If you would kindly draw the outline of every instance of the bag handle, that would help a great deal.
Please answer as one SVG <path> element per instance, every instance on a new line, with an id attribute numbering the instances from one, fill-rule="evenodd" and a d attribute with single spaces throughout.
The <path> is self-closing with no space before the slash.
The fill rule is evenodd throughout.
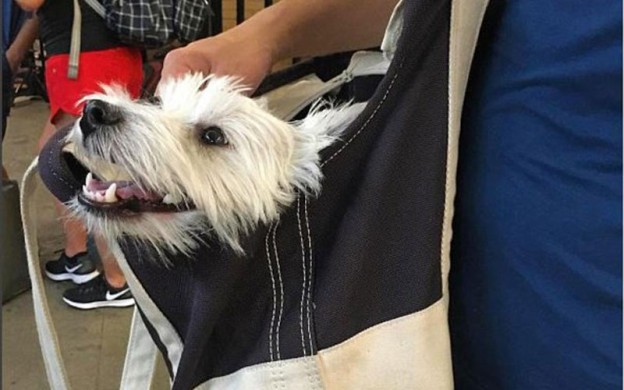
<path id="1" fill-rule="evenodd" d="M 134 310 L 122 376 L 121 380 L 120 389 L 140 389 L 151 390 L 154 378 L 158 351 L 145 325 L 137 307 Z"/>
<path id="2" fill-rule="evenodd" d="M 48 382 L 52 390 L 70 390 L 71 388 L 66 369 L 62 357 L 57 333 L 52 320 L 42 275 L 40 269 L 40 263 L 36 221 L 33 209 L 35 203 L 35 191 L 37 186 L 38 158 L 35 158 L 27 170 L 22 180 L 20 199 L 20 204 L 27 256 L 29 276 L 31 281 L 35 319 L 39 341 L 43 357 Z M 150 390 L 154 377 L 158 351 L 136 307 L 135 307 L 131 326 L 123 372 L 121 380 L 120 389 L 141 389 Z"/>
<path id="3" fill-rule="evenodd" d="M 61 357 L 60 348 L 57 334 L 53 325 L 40 268 L 38 241 L 36 240 L 37 232 L 33 209 L 37 175 L 38 169 L 38 158 L 35 158 L 27 170 L 22 181 L 20 197 L 20 203 L 28 263 L 28 267 L 31 283 L 35 318 L 37 330 L 48 381 L 52 390 L 70 390 L 67 373 Z"/>

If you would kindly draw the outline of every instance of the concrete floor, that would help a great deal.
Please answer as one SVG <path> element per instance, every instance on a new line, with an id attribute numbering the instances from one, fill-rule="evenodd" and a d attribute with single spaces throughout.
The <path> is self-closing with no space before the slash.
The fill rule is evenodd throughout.
<path id="1" fill-rule="evenodd" d="M 71 282 L 58 283 L 46 281 L 46 289 L 53 318 L 59 337 L 63 356 L 72 387 L 76 389 L 118 389 L 121 375 L 132 312 L 132 308 L 120 309 L 107 308 L 88 311 L 80 311 L 66 306 L 61 299 L 63 291 L 72 286 Z M 48 388 L 42 357 L 40 351 L 35 325 L 31 295 L 28 290 L 2 306 L 2 390 L 27 390 Z M 26 101 L 16 103 L 9 119 L 8 130 L 3 145 L 3 161 L 11 177 L 19 180 L 35 154 L 37 140 L 48 115 L 48 106 L 43 101 Z M 41 183 L 37 196 L 39 243 L 42 262 L 56 258 L 62 247 L 63 238 L 60 224 L 56 217 L 51 196 Z M 170 386 L 164 366 L 161 361 L 153 389 L 165 389 Z"/>

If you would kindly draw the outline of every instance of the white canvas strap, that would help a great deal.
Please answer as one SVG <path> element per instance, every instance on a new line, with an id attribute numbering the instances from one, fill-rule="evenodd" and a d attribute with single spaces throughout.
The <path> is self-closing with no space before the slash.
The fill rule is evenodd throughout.
<path id="1" fill-rule="evenodd" d="M 81 20 L 82 20 L 79 0 L 73 0 L 73 6 L 74 12 L 72 25 L 68 71 L 67 75 L 69 79 L 77 79 L 79 66 L 79 58 L 81 50 Z M 96 0 L 84 0 L 95 12 L 103 18 L 105 18 L 105 7 Z"/>
<path id="2" fill-rule="evenodd" d="M 151 389 L 154 377 L 158 350 L 149 333 L 137 308 L 135 307 L 131 326 L 129 339 L 121 382 L 120 389 L 134 389 L 139 390 L 143 389 L 147 390 Z"/>
<path id="3" fill-rule="evenodd" d="M 47 377 L 51 390 L 67 390 L 71 388 L 66 369 L 63 361 L 57 334 L 52 320 L 42 275 L 40 269 L 40 263 L 36 219 L 32 208 L 36 204 L 35 197 L 38 178 L 38 158 L 35 158 L 23 177 L 21 188 L 20 203 L 27 255 L 29 275 L 31 281 L 35 320 Z M 120 389 L 150 390 L 154 375 L 158 351 L 136 307 L 133 317 Z"/>
<path id="4" fill-rule="evenodd" d="M 317 75 L 311 74 L 284 86 L 277 88 L 262 95 L 259 99 L 265 102 L 269 111 L 274 115 L 283 120 L 291 120 L 305 108 L 329 92 L 347 83 L 357 76 L 383 75 L 387 72 L 390 62 L 380 52 L 368 51 L 361 51 L 354 53 L 347 68 L 337 76 L 325 82 L 320 79 Z"/>
<path id="5" fill-rule="evenodd" d="M 104 19 L 105 17 L 105 7 L 100 3 L 96 0 L 84 0 L 98 15 Z"/>
<path id="6" fill-rule="evenodd" d="M 37 228 L 33 207 L 36 203 L 34 197 L 37 184 L 38 158 L 35 158 L 27 170 L 22 181 L 20 199 L 20 203 L 28 263 L 28 268 L 32 286 L 32 292 L 36 325 L 47 377 L 51 390 L 66 390 L 70 389 L 67 373 L 61 357 L 60 347 L 56 331 L 53 324 L 45 290 L 42 275 L 40 270 L 39 251 L 37 239 Z"/>
<path id="7" fill-rule="evenodd" d="M 73 17 L 70 48 L 68 70 L 67 77 L 70 79 L 77 79 L 78 77 L 79 58 L 81 49 L 81 12 L 79 4 L 79 0 L 73 0 L 73 5 L 74 13 Z"/>

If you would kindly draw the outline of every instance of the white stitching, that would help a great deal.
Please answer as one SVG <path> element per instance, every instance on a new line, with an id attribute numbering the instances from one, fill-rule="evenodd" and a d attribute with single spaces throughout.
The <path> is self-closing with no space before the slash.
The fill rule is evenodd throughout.
<path id="1" fill-rule="evenodd" d="M 65 184 L 71 188 L 69 189 L 73 189 L 73 186 L 68 182 L 61 176 L 59 176 L 54 168 L 52 168 L 51 171 L 52 174 L 58 179 Z M 52 161 L 53 157 L 52 153 L 49 153 L 48 160 L 48 165 L 49 167 L 53 167 Z"/>
<path id="2" fill-rule="evenodd" d="M 311 300 L 311 292 L 313 276 L 313 260 L 312 239 L 310 231 L 309 219 L 308 212 L 308 202 L 307 198 L 304 198 L 304 213 L 306 224 L 308 238 L 309 270 L 308 274 L 309 276 L 308 280 L 307 293 L 307 311 L 308 331 L 310 347 L 310 352 L 313 356 L 314 352 L 313 343 L 311 329 L 311 316 L 310 312 Z"/>
<path id="3" fill-rule="evenodd" d="M 284 362 L 280 360 L 279 365 L 278 363 L 279 374 L 279 378 L 278 380 L 280 389 L 285 389 L 286 387 L 286 379 L 284 373 Z"/>
<path id="4" fill-rule="evenodd" d="M 331 156 L 326 160 L 321 163 L 321 167 L 324 167 L 327 163 L 333 159 L 345 149 L 360 134 L 367 126 L 370 123 L 377 113 L 386 99 L 398 76 L 400 70 L 404 62 L 401 62 L 398 66 L 397 70 L 386 90 L 382 98 L 374 110 L 370 115 L 365 122 L 355 134 L 338 150 Z"/>
<path id="5" fill-rule="evenodd" d="M 273 326 L 275 318 L 276 304 L 276 294 L 275 281 L 272 268 L 270 252 L 269 247 L 269 236 L 273 227 L 270 225 L 265 238 L 265 242 L 266 252 L 269 270 L 271 277 L 273 296 L 273 307 L 271 320 L 269 334 L 269 346 L 270 360 L 272 361 L 274 360 L 273 347 L 273 341 L 272 337 L 273 331 Z"/>
<path id="6" fill-rule="evenodd" d="M 277 323 L 276 328 L 276 342 L 277 360 L 281 359 L 280 352 L 280 343 L 279 339 L 280 335 L 280 330 L 284 304 L 284 287 L 281 274 L 281 269 L 277 247 L 276 240 L 276 232 L 279 225 L 279 221 L 274 225 L 273 232 L 273 247 L 275 255 L 276 265 L 279 283 L 280 283 L 280 309 Z"/>
<path id="7" fill-rule="evenodd" d="M 314 381 L 312 375 L 314 365 L 313 364 L 314 362 L 312 361 L 308 361 L 310 362 L 305 362 L 305 372 L 308 380 L 309 386 L 310 384 L 310 389 L 314 389 Z"/>
<path id="8" fill-rule="evenodd" d="M 297 200 L 297 218 L 301 249 L 303 278 L 302 284 L 300 310 L 300 322 L 301 338 L 303 353 L 304 356 L 307 356 L 307 352 L 305 344 L 304 328 L 303 325 L 304 305 L 306 278 L 306 274 L 305 251 L 304 247 L 303 234 L 301 224 L 300 207 L 301 209 L 301 195 Z"/>

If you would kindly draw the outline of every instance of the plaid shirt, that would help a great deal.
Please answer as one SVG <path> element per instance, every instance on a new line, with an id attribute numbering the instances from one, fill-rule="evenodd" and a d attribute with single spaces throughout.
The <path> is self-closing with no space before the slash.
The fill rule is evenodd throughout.
<path id="1" fill-rule="evenodd" d="M 108 27 L 117 33 L 121 40 L 126 43 L 146 47 L 159 47 L 175 39 L 184 42 L 190 42 L 201 37 L 209 20 L 210 10 L 208 0 L 102 0 L 102 6 L 105 11 L 104 16 Z"/>

